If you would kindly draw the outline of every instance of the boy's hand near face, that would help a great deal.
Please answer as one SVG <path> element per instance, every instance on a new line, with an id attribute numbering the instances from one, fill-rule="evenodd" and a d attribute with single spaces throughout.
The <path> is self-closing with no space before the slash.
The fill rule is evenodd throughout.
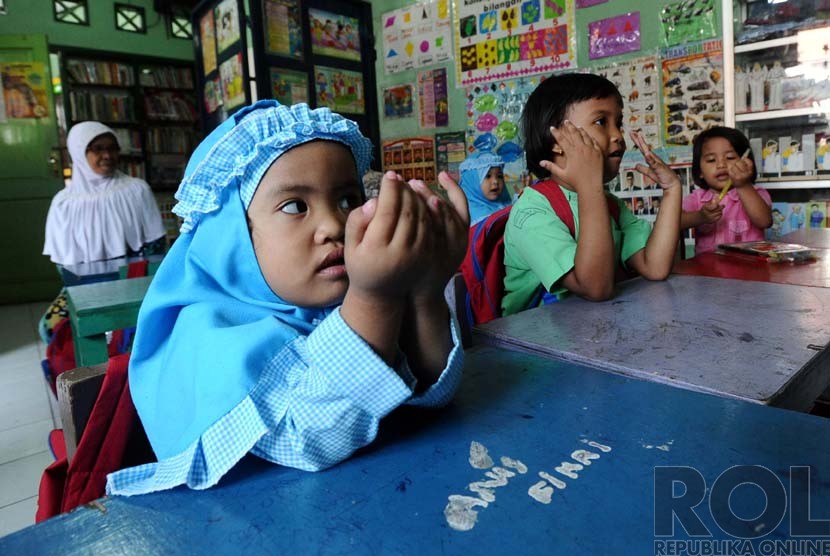
<path id="1" fill-rule="evenodd" d="M 540 161 L 540 165 L 551 173 L 552 177 L 557 181 L 572 187 L 577 193 L 582 194 L 587 190 L 603 190 L 604 155 L 596 141 L 583 129 L 577 127 L 567 119 L 559 129 L 551 126 L 550 131 L 555 140 L 552 157 L 556 162 L 545 160 Z"/>

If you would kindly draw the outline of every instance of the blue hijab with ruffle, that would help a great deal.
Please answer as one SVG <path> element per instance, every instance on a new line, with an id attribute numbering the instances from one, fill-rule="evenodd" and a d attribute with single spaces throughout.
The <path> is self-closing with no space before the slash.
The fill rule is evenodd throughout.
<path id="1" fill-rule="evenodd" d="M 466 195 L 470 212 L 470 222 L 471 226 L 496 211 L 511 204 L 511 197 L 505 185 L 498 200 L 492 201 L 486 198 L 481 190 L 481 186 L 491 167 L 504 168 L 504 162 L 499 156 L 489 152 L 477 152 L 464 160 L 459 167 L 461 175 L 460 185 Z"/>
<path id="2" fill-rule="evenodd" d="M 202 433 L 242 401 L 255 386 L 266 363 L 296 336 L 309 334 L 334 308 L 303 308 L 285 302 L 271 290 L 261 272 L 250 237 L 246 216 L 247 208 L 264 173 L 279 156 L 298 145 L 315 140 L 337 141 L 349 147 L 356 161 L 358 175 L 363 175 L 371 162 L 371 145 L 355 124 L 323 107 L 312 111 L 305 103 L 287 107 L 268 99 L 241 110 L 216 129 L 196 148 L 175 198 L 179 201 L 173 211 L 184 219 L 181 233 L 162 263 L 141 306 L 129 371 L 130 393 L 158 460 L 175 456 L 190 446 Z"/>

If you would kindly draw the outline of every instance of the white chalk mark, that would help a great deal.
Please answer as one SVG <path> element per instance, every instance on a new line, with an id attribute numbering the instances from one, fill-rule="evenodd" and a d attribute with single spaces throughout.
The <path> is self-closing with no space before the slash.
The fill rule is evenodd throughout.
<path id="1" fill-rule="evenodd" d="M 543 480 L 536 483 L 528 489 L 528 495 L 535 499 L 537 501 L 544 504 L 550 504 L 551 502 L 554 489 L 549 486 L 547 482 Z"/>
<path id="2" fill-rule="evenodd" d="M 449 501 L 445 508 L 444 513 L 446 519 L 449 526 L 454 529 L 460 531 L 470 531 L 475 525 L 477 520 L 478 512 L 472 509 L 479 506 L 483 508 L 487 507 L 488 503 L 477 498 L 459 495 L 450 495 L 448 498 Z"/>
<path id="3" fill-rule="evenodd" d="M 480 443 L 472 440 L 470 447 L 470 451 L 469 462 L 472 467 L 478 469 L 486 469 L 492 467 L 494 463 L 488 452 L 487 448 Z"/>
<path id="4" fill-rule="evenodd" d="M 544 471 L 540 471 L 538 474 L 540 477 L 548 481 L 555 487 L 560 489 L 565 489 L 567 485 L 566 483 Z"/>
<path id="5" fill-rule="evenodd" d="M 575 451 L 571 454 L 571 458 L 580 463 L 588 467 L 591 463 L 591 460 L 599 459 L 600 458 L 599 454 L 598 454 L 585 450 L 580 449 Z"/>
<path id="6" fill-rule="evenodd" d="M 598 449 L 604 453 L 609 453 L 612 449 L 611 447 L 598 443 L 594 441 L 590 441 L 586 439 L 582 439 L 581 442 L 590 446 Z"/>
<path id="7" fill-rule="evenodd" d="M 579 464 L 575 464 L 568 462 L 562 462 L 559 466 L 555 468 L 555 471 L 563 475 L 572 479 L 578 479 L 577 471 L 583 470 L 583 466 Z"/>
<path id="8" fill-rule="evenodd" d="M 517 473 L 523 474 L 527 473 L 528 469 L 527 466 L 520 461 L 515 459 L 504 456 L 500 457 L 501 464 L 505 467 L 510 467 L 516 469 Z"/>

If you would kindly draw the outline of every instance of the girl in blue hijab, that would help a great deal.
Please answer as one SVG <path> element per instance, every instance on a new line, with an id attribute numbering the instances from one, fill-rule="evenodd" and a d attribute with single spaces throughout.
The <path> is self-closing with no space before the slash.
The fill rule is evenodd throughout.
<path id="1" fill-rule="evenodd" d="M 468 200 L 471 226 L 500 209 L 510 205 L 511 201 L 510 195 L 505 186 L 503 173 L 504 163 L 498 155 L 488 152 L 478 152 L 464 159 L 459 168 L 461 173 L 460 184 Z"/>
<path id="2" fill-rule="evenodd" d="M 376 438 L 379 421 L 401 403 L 433 407 L 447 403 L 458 386 L 463 356 L 456 329 L 443 297 L 443 288 L 465 255 L 467 232 L 466 202 L 460 188 L 445 173 L 441 178 L 451 202 L 440 200 L 421 182 L 402 183 L 395 173 L 384 174 L 379 198 L 366 201 L 359 178 L 369 167 L 371 147 L 355 123 L 323 108 L 312 110 L 304 104 L 285 107 L 274 101 L 262 101 L 235 114 L 197 147 L 178 191 L 175 212 L 184 219 L 182 233 L 159 268 L 141 308 L 129 371 L 132 398 L 158 461 L 108 475 L 107 494 L 133 495 L 185 485 L 198 490 L 212 486 L 248 452 L 275 463 L 315 471 L 334 465 Z"/>

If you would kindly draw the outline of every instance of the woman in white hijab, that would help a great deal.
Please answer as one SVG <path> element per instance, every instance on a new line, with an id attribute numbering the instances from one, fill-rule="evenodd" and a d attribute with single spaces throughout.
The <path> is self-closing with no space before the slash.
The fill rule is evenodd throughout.
<path id="1" fill-rule="evenodd" d="M 72 177 L 70 183 L 53 198 L 46 221 L 46 238 L 43 253 L 57 264 L 66 265 L 106 260 L 141 251 L 143 246 L 163 238 L 165 234 L 158 207 L 151 190 L 145 181 L 128 176 L 118 169 L 120 148 L 113 130 L 99 122 L 89 121 L 76 124 L 69 132 L 67 142 L 72 162 Z"/>
<path id="2" fill-rule="evenodd" d="M 89 121 L 75 124 L 69 132 L 67 139 L 69 153 L 73 163 L 71 182 L 53 198 L 47 215 L 45 241 L 43 254 L 59 265 L 73 265 L 107 260 L 140 253 L 145 255 L 163 252 L 165 233 L 159 210 L 149 185 L 143 180 L 126 175 L 118 169 L 120 147 L 112 129 L 98 122 Z M 48 343 L 60 322 L 68 316 L 65 297 L 62 291 L 41 320 L 39 327 L 42 338 Z"/>

